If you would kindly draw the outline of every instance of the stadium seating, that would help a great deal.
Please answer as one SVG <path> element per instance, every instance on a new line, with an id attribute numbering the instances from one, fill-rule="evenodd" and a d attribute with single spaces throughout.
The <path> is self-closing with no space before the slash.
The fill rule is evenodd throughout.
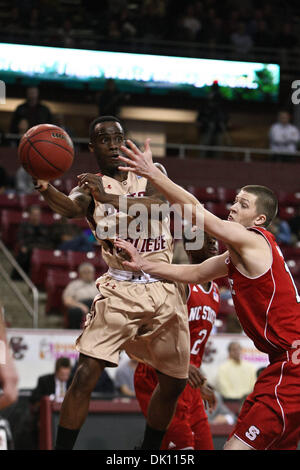
<path id="1" fill-rule="evenodd" d="M 32 205 L 36 205 L 40 206 L 43 211 L 48 211 L 48 212 L 52 211 L 41 195 L 37 191 L 36 193 L 26 194 L 20 194 L 19 197 L 21 209 L 26 212 Z"/>
<path id="2" fill-rule="evenodd" d="M 281 250 L 285 258 L 285 260 L 292 259 L 300 259 L 300 242 L 294 246 L 286 245 L 281 246 Z"/>
<path id="3" fill-rule="evenodd" d="M 31 263 L 31 271 L 30 276 L 34 284 L 41 289 L 44 289 L 48 270 L 52 268 L 56 270 L 56 272 L 69 271 L 68 264 L 67 253 L 59 250 L 47 250 L 36 248 L 32 250 Z"/>
<path id="4" fill-rule="evenodd" d="M 68 268 L 73 271 L 77 271 L 79 265 L 84 262 L 88 262 L 94 265 L 96 271 L 96 275 L 99 276 L 106 272 L 108 268 L 102 257 L 100 253 L 95 251 L 87 252 L 81 252 L 70 251 L 66 252 Z"/>
<path id="5" fill-rule="evenodd" d="M 294 278 L 300 277 L 300 259 L 289 259 L 285 261 L 291 273 Z"/>
<path id="6" fill-rule="evenodd" d="M 13 193 L 2 193 L 4 194 L 0 194 L 0 211 L 7 209 L 16 210 L 21 210 L 21 206 L 19 197 L 17 194 Z"/>
<path id="7" fill-rule="evenodd" d="M 284 206 L 279 206 L 279 209 L 278 214 L 280 218 L 287 221 L 295 216 L 296 212 L 295 209 L 296 208 L 292 206 L 288 206 L 282 205 Z"/>
<path id="8" fill-rule="evenodd" d="M 215 215 L 221 218 L 222 219 L 227 219 L 229 213 L 229 209 L 231 205 L 229 203 L 219 202 L 206 202 L 204 205 L 205 208 Z"/>
<path id="9" fill-rule="evenodd" d="M 222 187 L 219 187 L 217 190 L 219 195 L 219 199 L 222 203 L 223 202 L 231 204 L 233 203 L 236 196 L 237 192 L 235 189 L 231 189 Z"/>
<path id="10" fill-rule="evenodd" d="M 283 191 L 279 191 L 277 195 L 278 197 L 278 199 L 279 205 L 288 206 L 299 206 L 300 204 L 300 191 L 291 192 Z"/>
<path id="11" fill-rule="evenodd" d="M 215 188 L 211 186 L 203 188 L 203 187 L 188 186 L 186 191 L 188 191 L 194 195 L 201 203 L 210 202 L 220 202 L 220 197 L 217 188 Z"/>
<path id="12" fill-rule="evenodd" d="M 77 185 L 77 178 L 73 177 L 71 178 L 65 178 L 63 181 L 63 189 L 66 194 L 69 194 L 72 189 Z"/>
<path id="13" fill-rule="evenodd" d="M 56 313 L 57 314 L 64 314 L 64 306 L 62 302 L 62 294 L 64 289 L 70 282 L 78 277 L 77 271 L 68 271 L 70 270 L 63 271 L 59 271 L 56 269 L 48 269 L 45 282 L 45 290 L 47 294 L 47 299 L 45 312 L 48 314 Z"/>
<path id="14" fill-rule="evenodd" d="M 12 249 L 16 249 L 17 239 L 17 232 L 20 224 L 28 220 L 28 211 L 21 211 L 6 209 L 1 211 L 0 221 L 1 219 L 1 236 L 4 244 L 8 247 Z M 49 225 L 54 223 L 61 218 L 61 216 L 52 212 L 46 212 L 41 214 L 41 220 L 44 225 Z"/>

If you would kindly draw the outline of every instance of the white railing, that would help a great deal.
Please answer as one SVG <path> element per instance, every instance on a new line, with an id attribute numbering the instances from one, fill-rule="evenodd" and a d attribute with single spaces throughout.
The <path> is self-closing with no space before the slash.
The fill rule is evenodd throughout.
<path id="1" fill-rule="evenodd" d="M 261 155 L 266 157 L 270 157 L 269 160 L 284 156 L 290 157 L 290 161 L 300 162 L 300 151 L 294 152 L 275 152 L 269 149 L 263 148 L 242 147 L 234 146 L 214 146 L 190 144 L 172 143 L 164 143 L 166 144 L 152 142 L 150 146 L 154 149 L 162 149 L 167 157 L 168 149 L 173 150 L 177 150 L 177 156 L 171 155 L 175 158 L 178 157 L 181 159 L 188 158 L 188 151 L 199 151 L 199 158 L 203 157 L 204 152 L 209 159 L 210 157 L 210 153 L 216 153 L 218 154 L 217 158 L 222 159 L 230 154 L 238 155 L 238 154 L 242 155 L 242 160 L 246 162 L 251 162 L 253 155 Z M 89 138 L 77 138 L 75 137 L 71 139 L 75 145 L 82 145 L 87 147 L 89 142 Z M 5 140 L 19 141 L 20 136 L 15 134 L 5 134 Z M 143 147 L 143 142 L 136 142 L 139 146 Z M 154 151 L 154 157 L 155 155 L 155 150 Z"/>
<path id="2" fill-rule="evenodd" d="M 17 262 L 13 256 L 3 243 L 0 239 L 0 249 L 7 260 L 11 265 L 19 274 L 23 280 L 32 292 L 33 302 L 32 306 L 20 290 L 11 279 L 9 275 L 5 269 L 0 262 L 0 273 L 4 279 L 21 303 L 25 309 L 32 319 L 32 324 L 33 328 L 38 328 L 39 302 L 39 291 L 30 279 Z"/>

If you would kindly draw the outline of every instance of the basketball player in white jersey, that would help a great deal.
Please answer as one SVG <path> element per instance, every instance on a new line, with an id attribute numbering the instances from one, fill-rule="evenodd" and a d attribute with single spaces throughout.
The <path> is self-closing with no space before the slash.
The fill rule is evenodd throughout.
<path id="1" fill-rule="evenodd" d="M 176 283 L 171 282 L 151 276 L 137 275 L 123 267 L 124 258 L 122 252 L 115 247 L 113 242 L 117 235 L 111 235 L 111 228 L 119 229 L 121 222 L 128 221 L 126 214 L 109 206 L 110 201 L 120 197 L 130 207 L 138 201 L 149 208 L 151 204 L 162 202 L 163 198 L 152 189 L 145 178 L 123 172 L 118 169 L 119 164 L 120 146 L 125 143 L 123 128 L 119 120 L 113 116 L 97 118 L 91 123 L 89 150 L 94 153 L 100 170 L 99 174 L 84 173 L 78 177 L 78 186 L 74 188 L 68 196 L 54 188 L 48 181 L 36 181 L 36 186 L 53 211 L 69 218 L 86 217 L 96 238 L 102 246 L 102 255 L 109 268 L 107 273 L 95 282 L 100 292 L 96 297 L 82 333 L 76 342 L 76 348 L 80 352 L 79 365 L 75 376 L 62 405 L 55 449 L 60 450 L 73 448 L 80 430 L 88 413 L 90 396 L 104 368 L 118 366 L 119 352 L 123 349 L 132 357 L 151 366 L 157 371 L 158 383 L 150 401 L 147 422 L 142 449 L 159 449 L 166 430 L 173 416 L 178 398 L 187 383 L 189 363 L 190 342 L 186 304 Z M 170 233 L 168 216 L 159 222 L 159 233 L 157 237 L 137 238 L 134 242 L 141 255 L 153 260 L 170 264 L 172 260 L 173 241 Z M 105 239 L 103 227 L 108 227 L 109 233 Z M 103 186 L 107 198 L 103 201 Z"/>

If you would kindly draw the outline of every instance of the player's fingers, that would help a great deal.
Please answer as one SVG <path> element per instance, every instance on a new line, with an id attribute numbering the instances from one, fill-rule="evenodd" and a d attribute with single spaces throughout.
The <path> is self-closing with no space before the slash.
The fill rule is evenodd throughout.
<path id="1" fill-rule="evenodd" d="M 138 155 L 142 153 L 138 147 L 129 139 L 128 140 L 127 138 L 126 143 L 132 150 L 135 155 Z"/>
<path id="2" fill-rule="evenodd" d="M 82 173 L 84 174 L 77 175 L 77 177 L 80 181 L 81 180 L 87 176 L 87 173 Z"/>
<path id="3" fill-rule="evenodd" d="M 130 160 L 134 160 L 136 159 L 136 155 L 132 150 L 127 147 L 122 145 L 120 148 L 122 152 L 130 158 Z M 119 155 L 118 159 L 119 158 L 122 158 L 120 157 L 127 158 L 124 155 Z"/>
<path id="4" fill-rule="evenodd" d="M 150 144 L 151 140 L 152 139 L 148 138 L 145 140 L 144 147 L 145 151 L 149 151 L 151 150 L 150 148 Z"/>
<path id="5" fill-rule="evenodd" d="M 125 261 L 122 263 L 125 267 L 126 266 L 134 271 L 138 271 L 139 270 L 136 265 L 135 263 L 127 261 Z"/>
<path id="6" fill-rule="evenodd" d="M 128 164 L 128 165 L 133 167 L 137 165 L 136 164 L 134 160 L 128 158 L 123 156 L 119 156 L 118 158 L 120 161 L 124 161 L 123 162 Z"/>
<path id="7" fill-rule="evenodd" d="M 132 172 L 136 171 L 136 169 L 131 167 L 124 167 L 120 166 L 119 165 L 118 170 L 123 171 Z"/>
<path id="8" fill-rule="evenodd" d="M 115 246 L 119 248 L 125 249 L 128 252 L 134 251 L 131 249 L 132 247 L 131 245 L 127 243 L 122 240 L 118 240 L 118 238 L 114 243 Z"/>

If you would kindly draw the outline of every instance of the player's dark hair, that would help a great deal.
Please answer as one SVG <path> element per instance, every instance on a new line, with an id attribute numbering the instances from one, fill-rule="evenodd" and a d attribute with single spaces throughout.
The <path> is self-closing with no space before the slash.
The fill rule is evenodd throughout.
<path id="1" fill-rule="evenodd" d="M 101 116 L 96 118 L 90 123 L 89 128 L 89 137 L 91 142 L 94 139 L 95 133 L 94 133 L 96 125 L 99 123 L 108 122 L 116 122 L 120 124 L 122 127 L 122 124 L 120 120 L 117 117 L 113 116 Z"/>
<path id="2" fill-rule="evenodd" d="M 257 197 L 256 202 L 256 206 L 258 214 L 263 214 L 266 216 L 266 220 L 263 226 L 267 227 L 271 224 L 277 213 L 278 209 L 278 201 L 276 196 L 272 190 L 264 186 L 258 185 L 247 185 L 241 189 L 251 194 L 253 194 Z"/>

